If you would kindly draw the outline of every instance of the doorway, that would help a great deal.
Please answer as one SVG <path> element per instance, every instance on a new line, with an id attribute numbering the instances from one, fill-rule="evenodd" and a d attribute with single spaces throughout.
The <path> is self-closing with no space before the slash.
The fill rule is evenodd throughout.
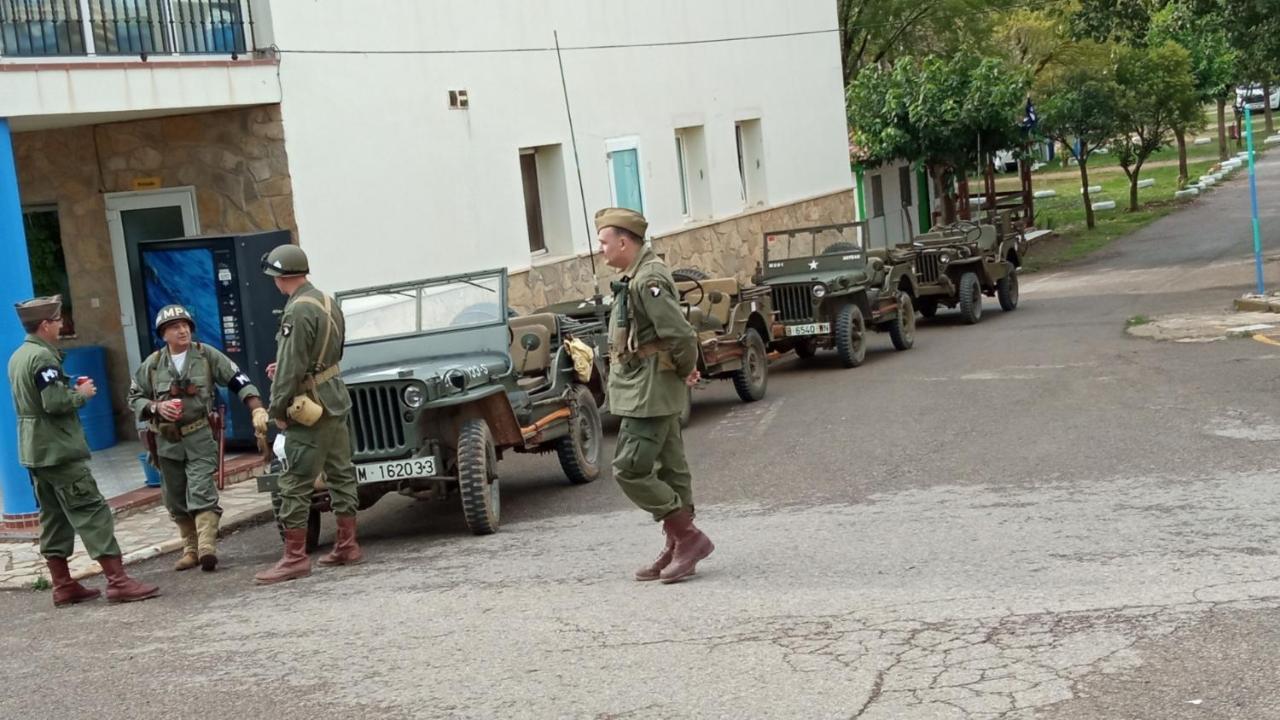
<path id="1" fill-rule="evenodd" d="M 150 319 L 139 315 L 132 287 L 132 280 L 138 255 L 138 242 L 193 236 L 200 233 L 194 186 L 150 191 L 129 192 L 108 194 L 105 198 L 113 261 L 121 313 L 122 330 L 129 367 L 136 368 L 149 348 L 143 348 L 140 338 L 146 336 L 147 331 L 138 324 L 149 327 Z"/>

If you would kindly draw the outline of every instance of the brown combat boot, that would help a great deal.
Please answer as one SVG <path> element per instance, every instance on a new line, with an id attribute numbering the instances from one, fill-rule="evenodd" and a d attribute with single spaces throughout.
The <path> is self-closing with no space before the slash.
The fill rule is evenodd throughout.
<path id="1" fill-rule="evenodd" d="M 255 582 L 260 585 L 272 584 L 284 581 L 308 576 L 311 572 L 311 563 L 306 551 L 306 528 L 291 528 L 284 531 L 284 549 L 282 557 L 275 565 L 255 575 Z"/>
<path id="2" fill-rule="evenodd" d="M 110 603 L 121 603 L 145 600 L 158 596 L 160 592 L 158 587 L 140 582 L 132 578 L 125 572 L 121 556 L 104 556 L 97 558 L 107 578 L 107 598 Z"/>
<path id="3" fill-rule="evenodd" d="M 65 558 L 57 557 L 46 557 L 46 563 L 49 569 L 53 586 L 53 600 L 55 607 L 62 607 L 96 599 L 102 594 L 99 590 L 86 588 L 72 578 Z"/>
<path id="4" fill-rule="evenodd" d="M 670 563 L 660 574 L 660 579 L 664 584 L 678 582 L 695 574 L 696 564 L 711 554 L 715 546 L 708 537 L 694 526 L 692 514 L 686 509 L 682 508 L 663 519 L 666 534 L 675 538 L 674 554 Z"/>
<path id="5" fill-rule="evenodd" d="M 178 527 L 183 544 L 182 556 L 177 560 L 174 566 L 174 571 L 182 571 L 193 568 L 198 564 L 197 547 L 197 528 L 194 520 L 188 516 L 180 518 L 174 518 L 174 522 Z"/>
<path id="6" fill-rule="evenodd" d="M 661 573 L 671 562 L 675 547 L 675 538 L 670 533 L 666 533 L 664 528 L 665 542 L 664 548 L 651 564 L 636 570 L 634 576 L 637 581 L 650 581 L 659 579 Z"/>
<path id="7" fill-rule="evenodd" d="M 196 515 L 195 522 L 199 563 L 203 571 L 210 572 L 215 571 L 218 560 L 217 555 L 217 540 L 220 517 L 218 513 L 213 511 L 204 511 Z"/>
<path id="8" fill-rule="evenodd" d="M 319 563 L 326 566 L 360 564 L 363 560 L 363 553 L 356 540 L 356 516 L 335 516 L 337 525 L 336 538 L 334 546 L 331 552 L 320 559 Z"/>

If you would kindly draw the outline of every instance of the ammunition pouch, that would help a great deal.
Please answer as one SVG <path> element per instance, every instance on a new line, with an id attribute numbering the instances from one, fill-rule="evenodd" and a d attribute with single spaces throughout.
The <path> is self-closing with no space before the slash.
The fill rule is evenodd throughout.
<path id="1" fill-rule="evenodd" d="M 163 422 L 156 424 L 156 432 L 170 442 L 179 442 L 183 438 L 209 426 L 209 420 L 207 418 L 198 420 L 187 425 L 180 426 L 176 423 Z"/>

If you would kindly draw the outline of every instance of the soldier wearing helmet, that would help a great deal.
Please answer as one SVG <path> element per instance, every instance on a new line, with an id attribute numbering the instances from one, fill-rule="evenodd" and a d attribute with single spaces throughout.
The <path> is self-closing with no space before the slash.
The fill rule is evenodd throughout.
<path id="1" fill-rule="evenodd" d="M 151 461 L 161 472 L 164 503 L 183 540 L 183 552 L 173 569 L 181 571 L 200 565 L 203 571 L 213 571 L 218 563 L 216 543 L 221 511 L 216 483 L 218 468 L 218 439 L 210 422 L 217 408 L 217 386 L 224 386 L 250 407 L 255 433 L 265 440 L 268 418 L 257 388 L 235 363 L 216 348 L 194 341 L 196 322 L 188 310 L 181 305 L 167 305 L 158 312 L 153 327 L 166 345 L 146 358 L 135 373 L 127 400 L 140 422 L 146 422 Z"/>
<path id="2" fill-rule="evenodd" d="M 269 415 L 285 433 L 285 454 L 288 466 L 279 479 L 281 504 L 279 515 L 286 539 L 281 561 L 254 576 L 258 584 L 270 584 L 309 575 L 312 568 L 306 550 L 306 528 L 316 478 L 323 472 L 338 527 L 333 551 L 318 561 L 329 566 L 361 563 L 363 556 L 356 539 L 357 492 L 347 419 L 351 404 L 339 367 L 345 339 L 345 318 L 338 304 L 308 282 L 309 264 L 306 253 L 295 245 L 281 245 L 262 258 L 263 272 L 272 277 L 278 290 L 288 297 L 277 334 L 277 361 L 267 368 L 272 382 Z"/>

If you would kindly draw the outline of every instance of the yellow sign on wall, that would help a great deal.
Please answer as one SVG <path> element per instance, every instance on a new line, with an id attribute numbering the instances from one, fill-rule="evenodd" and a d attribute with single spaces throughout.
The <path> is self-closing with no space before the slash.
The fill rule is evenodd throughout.
<path id="1" fill-rule="evenodd" d="M 160 177 L 140 177 L 132 180 L 132 188 L 135 190 L 150 190 L 162 188 L 162 181 Z"/>

